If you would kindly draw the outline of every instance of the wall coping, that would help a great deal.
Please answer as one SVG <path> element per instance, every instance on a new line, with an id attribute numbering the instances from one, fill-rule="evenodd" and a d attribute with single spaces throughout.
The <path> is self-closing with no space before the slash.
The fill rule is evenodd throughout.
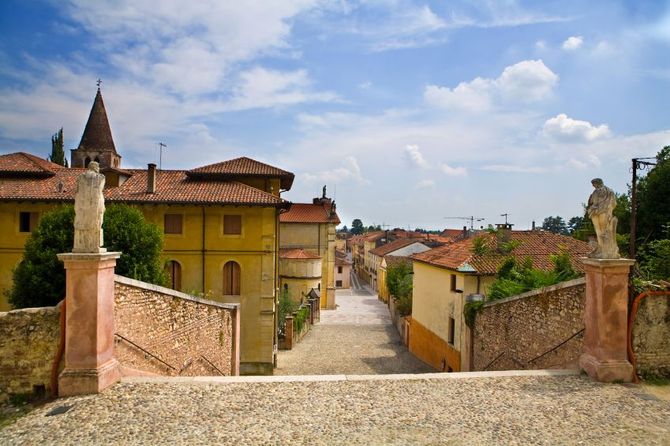
<path id="1" fill-rule="evenodd" d="M 486 302 L 484 303 L 484 307 L 489 307 L 531 297 L 575 286 L 585 284 L 586 280 L 584 276 L 581 277 L 553 285 L 530 291 L 520 294 L 497 300 Z"/>
<path id="2" fill-rule="evenodd" d="M 35 313 L 47 311 L 60 311 L 60 307 L 61 307 L 64 300 L 62 300 L 54 306 L 39 307 L 35 307 L 21 308 L 8 311 L 4 312 L 0 312 L 0 317 L 6 316 L 10 314 L 15 315 L 21 313 Z"/>
<path id="3" fill-rule="evenodd" d="M 239 310 L 241 304 L 222 303 L 194 296 L 168 288 L 153 284 L 148 283 L 118 275 L 115 275 L 114 281 L 117 283 L 123 284 L 150 291 L 153 291 L 173 297 L 206 305 L 226 309 L 235 310 Z"/>

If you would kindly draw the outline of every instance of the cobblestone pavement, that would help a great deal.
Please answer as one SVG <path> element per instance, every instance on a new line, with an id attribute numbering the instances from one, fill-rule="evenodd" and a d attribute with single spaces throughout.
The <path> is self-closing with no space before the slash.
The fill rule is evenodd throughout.
<path id="1" fill-rule="evenodd" d="M 578 445 L 670 444 L 670 402 L 655 399 L 638 386 L 598 384 L 583 376 L 537 377 L 457 378 L 455 374 L 437 379 L 389 380 L 345 381 L 244 383 L 213 384 L 209 383 L 120 383 L 100 395 L 66 398 L 48 403 L 0 431 L 0 444 L 50 444 L 69 445 L 92 444 L 123 444 L 340 445 L 422 444 L 440 445 L 503 444 L 558 444 Z M 61 415 L 46 416 L 50 411 L 63 406 L 71 408 Z"/>
<path id="2" fill-rule="evenodd" d="M 353 290 L 336 290 L 336 302 L 339 307 L 335 310 L 321 310 L 321 322 L 314 325 L 306 335 L 291 351 L 279 351 L 275 375 L 303 375 L 423 373 L 434 371 L 413 356 L 402 343 L 396 329 L 393 325 L 386 305 L 378 299 L 376 295 L 369 290 L 351 289 Z"/>

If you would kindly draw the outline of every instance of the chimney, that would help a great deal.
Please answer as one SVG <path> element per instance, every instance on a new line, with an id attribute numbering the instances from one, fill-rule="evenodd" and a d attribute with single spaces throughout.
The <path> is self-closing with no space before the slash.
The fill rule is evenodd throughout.
<path id="1" fill-rule="evenodd" d="M 155 193 L 156 189 L 156 164 L 152 163 L 148 163 L 147 180 L 147 193 Z"/>

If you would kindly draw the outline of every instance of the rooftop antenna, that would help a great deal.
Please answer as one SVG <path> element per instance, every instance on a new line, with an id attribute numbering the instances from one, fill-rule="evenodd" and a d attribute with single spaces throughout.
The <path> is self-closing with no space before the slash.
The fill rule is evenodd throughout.
<path id="1" fill-rule="evenodd" d="M 507 227 L 508 221 L 508 213 L 503 213 L 505 214 L 500 214 L 500 216 L 504 216 L 505 218 L 505 224 Z"/>
<path id="2" fill-rule="evenodd" d="M 162 154 L 163 148 L 166 148 L 167 146 L 167 145 L 161 142 L 158 143 L 159 147 L 159 170 L 163 169 L 162 168 Z"/>

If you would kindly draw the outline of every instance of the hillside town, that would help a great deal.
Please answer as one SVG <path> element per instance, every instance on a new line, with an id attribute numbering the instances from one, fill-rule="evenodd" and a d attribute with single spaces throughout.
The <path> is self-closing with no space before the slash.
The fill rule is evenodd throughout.
<path id="1" fill-rule="evenodd" d="M 670 444 L 670 142 L 665 131 L 658 139 L 648 138 L 650 155 L 600 168 L 601 161 L 570 159 L 571 168 L 597 172 L 578 184 L 565 170 L 553 196 L 540 181 L 492 187 L 469 180 L 466 168 L 443 163 L 432 167 L 417 145 L 407 144 L 402 163 L 424 173 L 436 169 L 460 182 L 431 195 L 437 183 L 426 176 L 406 197 L 393 192 L 393 174 L 371 181 L 363 176 L 355 156 L 343 154 L 339 169 L 326 158 L 307 164 L 318 144 L 292 158 L 247 151 L 212 150 L 197 156 L 190 145 L 161 138 L 156 153 L 141 152 L 128 143 L 144 125 L 123 105 L 126 93 L 117 81 L 107 88 L 99 78 L 86 101 L 90 108 L 71 149 L 62 129 L 47 133 L 40 146 L 0 134 L 0 200 L 0 444 Z M 425 90 L 453 106 L 451 95 L 458 95 L 459 107 L 475 96 L 477 101 L 457 113 L 501 113 L 512 92 L 508 79 L 532 61 L 551 89 L 558 79 L 539 59 L 506 67 L 500 77 Z M 341 114 L 331 113 L 327 122 L 305 112 L 299 117 L 304 128 L 315 126 L 319 144 L 338 145 L 329 125 L 351 125 Z M 540 173 L 550 177 L 549 169 L 482 164 L 485 175 Z M 276 132 L 260 125 L 255 136 L 285 154 Z M 575 120 L 591 130 L 584 142 L 612 137 L 609 128 Z M 374 158 L 375 167 L 392 171 L 397 160 L 390 154 Z M 560 51 L 575 52 L 584 44 L 581 36 L 566 39 Z M 42 114 L 70 123 L 80 115 L 52 113 L 47 106 Z M 234 114 L 245 108 L 240 87 L 233 90 Z M 288 82 L 266 72 L 253 74 L 275 83 Z M 527 86 L 526 96 L 543 95 L 542 87 Z M 541 204 L 527 195 L 533 187 L 544 197 Z M 183 132 L 196 134 L 203 128 L 188 123 Z M 4 130 L 8 115 L 0 109 L 0 131 Z M 546 141 L 552 128 L 548 119 L 542 129 Z M 202 93 L 181 91 L 188 102 Z M 443 196 L 451 200 L 448 210 L 438 206 Z M 632 177 L 622 184 L 611 172 Z M 579 199 L 560 191 L 578 189 Z M 310 92 L 321 99 L 329 92 Z"/>

